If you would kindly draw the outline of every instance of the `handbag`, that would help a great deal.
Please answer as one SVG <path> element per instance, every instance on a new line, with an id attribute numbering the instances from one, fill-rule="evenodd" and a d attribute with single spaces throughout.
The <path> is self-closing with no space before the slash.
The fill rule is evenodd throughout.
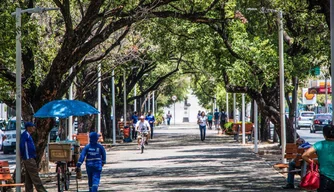
<path id="1" fill-rule="evenodd" d="M 308 166 L 308 170 L 306 174 L 302 179 L 300 185 L 301 188 L 310 190 L 314 190 L 319 188 L 320 186 L 320 176 L 318 168 L 318 165 L 316 164 L 312 161 L 310 165 Z"/>

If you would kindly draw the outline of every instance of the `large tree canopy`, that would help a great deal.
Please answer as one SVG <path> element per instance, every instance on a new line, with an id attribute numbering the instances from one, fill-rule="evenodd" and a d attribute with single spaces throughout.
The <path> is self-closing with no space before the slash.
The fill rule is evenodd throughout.
<path id="1" fill-rule="evenodd" d="M 1 99 L 13 107 L 15 77 L 14 68 L 15 20 L 10 15 L 18 5 L 24 9 L 36 6 L 58 7 L 59 11 L 47 12 L 41 15 L 23 15 L 22 25 L 23 65 L 22 82 L 23 118 L 27 120 L 31 119 L 34 112 L 49 101 L 62 98 L 66 94 L 71 83 L 75 82 L 77 89 L 77 96 L 93 104 L 95 103 L 94 92 L 96 88 L 98 64 L 102 65 L 103 94 L 107 101 L 104 105 L 105 117 L 110 117 L 110 78 L 111 70 L 115 70 L 119 114 L 123 102 L 122 91 L 125 83 L 129 94 L 127 98 L 129 102 L 141 98 L 148 93 L 155 90 L 167 97 L 173 93 L 173 85 L 178 84 L 177 78 L 181 78 L 183 82 L 192 82 L 192 87 L 203 104 L 207 104 L 216 91 L 222 105 L 225 92 L 246 93 L 250 99 L 257 100 L 262 116 L 269 117 L 278 128 L 280 124 L 279 103 L 277 14 L 269 12 L 251 12 L 246 9 L 252 7 L 264 7 L 277 10 L 281 9 L 284 13 L 284 46 L 286 96 L 291 112 L 293 104 L 288 98 L 296 85 L 293 80 L 299 78 L 301 82 L 308 78 L 310 69 L 316 66 L 328 66 L 329 40 L 328 17 L 328 1 L 298 1 L 264 0 L 260 1 L 218 0 L 193 1 L 183 0 L 153 0 L 115 1 L 93 0 L 72 1 L 66 0 L 40 1 L 6 1 L 1 6 L 0 16 L 2 20 L 0 51 Z M 40 158 L 46 145 L 47 135 L 52 127 L 50 120 L 38 121 L 37 136 L 37 149 Z M 288 142 L 293 138 L 291 121 L 287 121 Z M 131 92 L 136 85 L 139 89 L 139 94 L 134 98 Z M 185 92 L 177 91 L 177 95 L 184 98 Z M 125 69 L 126 81 L 121 80 Z M 179 84 L 185 90 L 190 86 Z M 223 86 L 226 91 L 217 90 Z M 171 102 L 165 101 L 167 106 Z M 134 71 L 133 66 L 138 66 Z M 149 77 L 144 76 L 149 72 Z"/>

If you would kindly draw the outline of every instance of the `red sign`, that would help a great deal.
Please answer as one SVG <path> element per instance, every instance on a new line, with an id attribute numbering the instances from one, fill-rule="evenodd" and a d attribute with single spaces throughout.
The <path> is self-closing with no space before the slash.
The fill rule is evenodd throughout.
<path id="1" fill-rule="evenodd" d="M 308 93 L 311 94 L 325 94 L 326 92 L 326 88 L 320 87 L 312 87 L 308 89 Z M 331 94 L 332 90 L 331 87 L 328 87 L 327 90 L 327 94 Z"/>

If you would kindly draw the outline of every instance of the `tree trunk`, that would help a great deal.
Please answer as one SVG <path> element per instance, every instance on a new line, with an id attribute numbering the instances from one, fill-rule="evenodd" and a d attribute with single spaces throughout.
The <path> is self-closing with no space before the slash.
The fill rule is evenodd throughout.
<path id="1" fill-rule="evenodd" d="M 265 115 L 261 115 L 261 119 L 260 134 L 260 138 L 261 136 L 260 140 L 263 141 L 261 142 L 268 141 L 268 129 L 267 127 L 269 126 L 267 126 L 269 118 L 264 116 Z"/>

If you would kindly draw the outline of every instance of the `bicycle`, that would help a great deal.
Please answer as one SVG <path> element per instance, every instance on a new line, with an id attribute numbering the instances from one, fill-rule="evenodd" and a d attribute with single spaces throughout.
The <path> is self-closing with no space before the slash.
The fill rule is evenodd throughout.
<path id="1" fill-rule="evenodd" d="M 144 151 L 146 138 L 148 134 L 148 132 L 140 132 L 140 149 L 142 154 Z"/>
<path id="2" fill-rule="evenodd" d="M 68 164 L 66 161 L 57 161 L 56 164 L 57 181 L 58 187 L 58 192 L 62 192 L 69 189 L 70 181 L 71 172 L 69 171 Z"/>

